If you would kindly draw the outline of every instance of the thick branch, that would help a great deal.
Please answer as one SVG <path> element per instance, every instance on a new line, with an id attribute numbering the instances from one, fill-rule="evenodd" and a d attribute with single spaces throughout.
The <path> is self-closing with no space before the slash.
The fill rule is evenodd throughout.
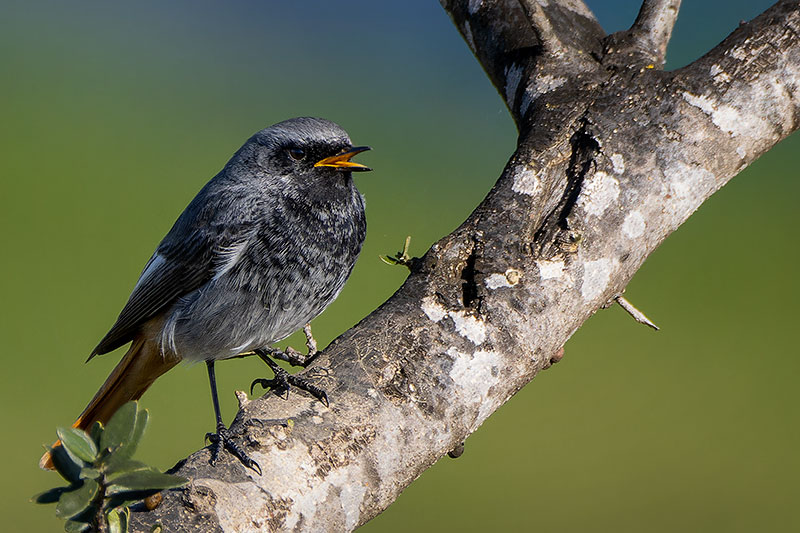
<path id="1" fill-rule="evenodd" d="M 702 60 L 674 74 L 653 70 L 607 72 L 588 85 L 584 76 L 569 77 L 540 104 L 522 114 L 520 144 L 489 196 L 457 231 L 434 244 L 393 298 L 331 344 L 308 373 L 329 391 L 330 409 L 298 393 L 285 402 L 272 397 L 243 403 L 233 427 L 265 473 L 260 478 L 233 460 L 210 468 L 207 450 L 198 451 L 177 466 L 180 473 L 193 479 L 191 488 L 169 492 L 156 511 L 135 513 L 134 524 L 142 530 L 158 522 L 168 530 L 351 530 L 382 511 L 425 469 L 464 441 L 491 413 L 561 354 L 560 348 L 588 316 L 620 294 L 645 258 L 709 196 L 760 154 L 798 127 L 800 76 L 800 6 L 785 0 L 736 32 Z M 509 81 L 492 58 L 503 57 L 505 40 L 482 35 L 472 43 L 496 84 Z M 521 9 L 512 21 L 525 36 L 530 21 Z M 513 109 L 519 93 L 500 90 Z M 457 24 L 467 2 L 451 8 Z M 501 28 L 510 21 L 487 20 L 488 28 Z M 535 81 L 522 77 L 518 83 L 528 86 Z M 500 0 L 487 7 L 509 6 Z"/>

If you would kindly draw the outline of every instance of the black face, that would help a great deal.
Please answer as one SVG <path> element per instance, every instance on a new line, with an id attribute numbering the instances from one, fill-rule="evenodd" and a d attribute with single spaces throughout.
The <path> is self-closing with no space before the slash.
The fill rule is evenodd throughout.
<path id="1" fill-rule="evenodd" d="M 352 171 L 370 170 L 365 166 L 349 160 L 368 147 L 354 148 L 346 132 L 337 125 L 327 120 L 308 117 L 302 117 L 282 122 L 256 133 L 244 147 L 244 151 L 255 157 L 258 165 L 269 174 L 319 176 L 330 176 L 332 171 L 348 174 Z"/>
<path id="2" fill-rule="evenodd" d="M 279 152 L 278 159 L 282 160 L 283 165 L 306 171 L 314 167 L 316 163 L 324 159 L 348 151 L 352 146 L 348 143 L 330 143 L 308 142 L 304 143 L 300 142 L 293 142 L 280 147 Z M 323 167 L 318 167 L 318 170 L 334 170 L 333 168 L 327 169 Z"/>

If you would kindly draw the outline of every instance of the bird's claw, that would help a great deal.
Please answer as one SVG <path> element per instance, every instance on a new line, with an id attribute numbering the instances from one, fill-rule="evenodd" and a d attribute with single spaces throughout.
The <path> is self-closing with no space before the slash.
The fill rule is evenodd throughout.
<path id="1" fill-rule="evenodd" d="M 220 454 L 223 449 L 226 449 L 240 461 L 244 466 L 253 470 L 261 476 L 262 472 L 260 465 L 254 460 L 243 450 L 241 446 L 234 441 L 229 429 L 218 425 L 216 433 L 207 433 L 205 439 L 211 443 L 211 456 L 209 460 L 210 465 L 215 466 L 219 459 Z"/>
<path id="2" fill-rule="evenodd" d="M 266 390 L 271 389 L 278 396 L 284 399 L 288 399 L 289 387 L 287 383 L 274 378 L 273 379 L 260 378 L 253 380 L 250 386 L 250 395 L 254 395 L 254 386 L 259 385 Z M 285 397 L 281 394 L 285 392 Z"/>

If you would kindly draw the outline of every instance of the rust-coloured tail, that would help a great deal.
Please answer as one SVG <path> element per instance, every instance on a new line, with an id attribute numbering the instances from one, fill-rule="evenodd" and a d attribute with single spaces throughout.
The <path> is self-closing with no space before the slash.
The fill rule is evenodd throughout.
<path id="1" fill-rule="evenodd" d="M 129 401 L 139 399 L 155 380 L 178 363 L 180 359 L 171 354 L 162 354 L 157 343 L 148 339 L 148 335 L 141 334 L 133 340 L 131 347 L 111 373 L 94 397 L 75 422 L 72 427 L 86 430 L 96 421 L 105 422 L 123 405 Z M 39 464 L 40 468 L 54 470 L 51 453 L 47 451 L 42 457 Z M 60 446 L 60 441 L 56 441 L 52 447 Z"/>

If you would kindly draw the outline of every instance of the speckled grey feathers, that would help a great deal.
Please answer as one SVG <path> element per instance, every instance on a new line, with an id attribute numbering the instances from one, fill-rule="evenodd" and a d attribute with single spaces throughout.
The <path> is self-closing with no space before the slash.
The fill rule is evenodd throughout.
<path id="1" fill-rule="evenodd" d="M 206 361 L 231 357 L 281 340 L 316 317 L 336 298 L 351 273 L 367 231 L 363 199 L 353 183 L 351 171 L 313 166 L 315 162 L 353 147 L 346 132 L 331 121 L 313 118 L 298 118 L 282 122 L 253 135 L 212 180 L 208 182 L 187 207 L 151 257 L 116 323 L 91 354 L 103 354 L 130 341 L 146 321 L 163 312 L 164 320 L 158 341 L 163 351 L 170 351 L 185 359 Z"/>

